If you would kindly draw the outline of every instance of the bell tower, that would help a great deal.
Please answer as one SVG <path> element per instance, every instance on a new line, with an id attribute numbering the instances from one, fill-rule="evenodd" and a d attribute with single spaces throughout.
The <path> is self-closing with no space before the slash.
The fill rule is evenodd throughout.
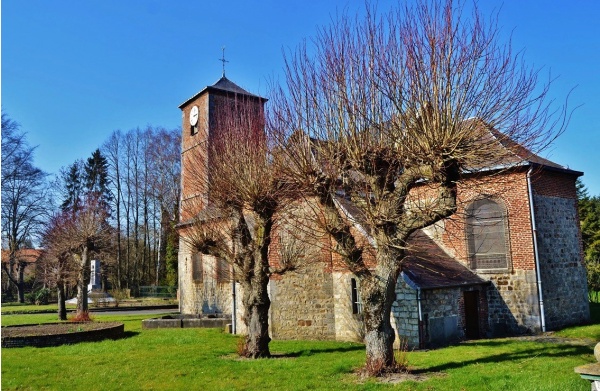
<path id="1" fill-rule="evenodd" d="M 226 78 L 223 70 L 223 75 L 215 84 L 206 87 L 184 102 L 179 107 L 182 112 L 182 144 L 181 167 L 181 190 L 180 221 L 183 225 L 208 205 L 210 158 L 210 146 L 219 136 L 220 129 L 224 126 L 224 117 L 233 114 L 237 107 L 251 105 L 258 115 L 263 115 L 266 99 L 248 92 Z"/>

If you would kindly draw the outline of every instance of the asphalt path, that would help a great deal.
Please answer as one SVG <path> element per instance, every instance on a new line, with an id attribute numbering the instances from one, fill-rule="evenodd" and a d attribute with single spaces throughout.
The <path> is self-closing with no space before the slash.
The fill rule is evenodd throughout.
<path id="1" fill-rule="evenodd" d="M 95 311 L 92 308 L 92 314 L 99 315 L 149 315 L 166 314 L 179 313 L 178 309 L 147 309 L 133 308 L 131 309 L 109 310 Z"/>

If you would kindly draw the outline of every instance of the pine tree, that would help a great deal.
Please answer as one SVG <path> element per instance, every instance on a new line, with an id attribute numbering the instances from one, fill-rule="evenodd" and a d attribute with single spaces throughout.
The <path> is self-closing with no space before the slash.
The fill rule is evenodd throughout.
<path id="1" fill-rule="evenodd" d="M 108 162 L 100 150 L 97 148 L 87 160 L 84 167 L 85 185 L 88 193 L 92 193 L 107 202 L 110 198 L 110 193 L 108 190 Z"/>
<path id="2" fill-rule="evenodd" d="M 64 171 L 61 173 L 63 185 L 64 198 L 60 208 L 64 211 L 71 211 L 76 212 L 80 206 L 83 193 L 82 174 L 81 169 L 82 163 L 79 159 L 71 165 Z"/>
<path id="3" fill-rule="evenodd" d="M 84 166 L 84 177 L 86 192 L 87 196 L 92 196 L 99 200 L 100 204 L 108 211 L 109 207 L 109 203 L 111 196 L 108 186 L 108 163 L 106 157 L 104 157 L 99 149 L 97 148 L 87 160 Z"/>

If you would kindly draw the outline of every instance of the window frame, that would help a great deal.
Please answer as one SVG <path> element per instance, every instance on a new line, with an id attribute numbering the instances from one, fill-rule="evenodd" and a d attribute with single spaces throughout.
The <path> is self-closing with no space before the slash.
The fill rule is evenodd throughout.
<path id="1" fill-rule="evenodd" d="M 506 272 L 510 269 L 512 264 L 510 246 L 510 235 L 508 213 L 505 204 L 502 200 L 491 197 L 485 197 L 472 200 L 466 209 L 465 226 L 466 249 L 468 262 L 470 269 L 482 273 L 493 273 Z M 497 224 L 502 228 L 502 238 L 492 237 L 490 240 L 498 241 L 499 238 L 503 244 L 503 252 L 497 252 L 492 254 L 497 254 L 498 258 L 503 255 L 504 260 L 502 265 L 482 266 L 483 258 L 486 254 L 478 254 L 475 248 L 477 239 L 474 232 L 475 227 L 489 228 Z M 484 221 L 477 222 L 475 214 L 475 209 L 485 205 L 490 205 L 494 205 L 495 212 L 499 215 L 496 217 L 492 217 L 496 222 L 486 224 Z M 478 239 L 483 243 L 486 239 Z"/>
<path id="2" fill-rule="evenodd" d="M 202 283 L 204 279 L 204 270 L 203 257 L 200 252 L 196 252 L 191 254 L 192 277 L 193 281 L 198 283 Z"/>
<path id="3" fill-rule="evenodd" d="M 358 315 L 362 313 L 362 305 L 358 281 L 355 277 L 350 279 L 351 300 L 352 314 Z"/>

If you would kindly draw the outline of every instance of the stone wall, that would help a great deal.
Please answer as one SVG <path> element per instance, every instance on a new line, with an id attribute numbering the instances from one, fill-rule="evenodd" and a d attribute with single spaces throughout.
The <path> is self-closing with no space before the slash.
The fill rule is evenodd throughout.
<path id="1" fill-rule="evenodd" d="M 463 322 L 463 315 L 460 309 L 460 304 L 462 297 L 460 289 L 456 288 L 450 289 L 435 289 L 422 292 L 422 308 L 424 323 L 424 330 L 423 341 L 426 347 L 435 347 L 442 346 L 457 342 L 464 339 Z"/>
<path id="2" fill-rule="evenodd" d="M 535 270 L 514 270 L 510 273 L 481 275 L 490 280 L 492 284 L 487 291 L 489 329 L 487 331 L 488 336 L 493 337 L 527 333 L 541 331 L 539 308 Z"/>
<path id="3" fill-rule="evenodd" d="M 335 340 L 363 342 L 364 338 L 364 330 L 363 317 L 362 313 L 354 314 L 352 312 L 351 278 L 355 277 L 348 272 L 342 272 L 336 271 L 332 273 L 333 286 L 334 304 L 335 334 Z"/>
<path id="4" fill-rule="evenodd" d="M 180 311 L 183 314 L 216 314 L 231 313 L 232 305 L 232 287 L 230 281 L 219 280 L 219 274 L 214 271 L 217 269 L 217 259 L 211 256 L 201 255 L 203 264 L 201 280 L 194 280 L 193 266 L 192 261 L 192 252 L 188 243 L 181 238 L 178 257 L 179 267 L 179 289 Z"/>
<path id="5" fill-rule="evenodd" d="M 402 343 L 406 342 L 409 348 L 419 348 L 419 324 L 418 313 L 417 290 L 412 288 L 403 277 L 405 275 L 401 273 L 396 286 L 396 299 L 392 306 L 392 325 L 396 331 L 397 337 L 395 343 L 398 347 Z"/>
<path id="6" fill-rule="evenodd" d="M 534 198 L 535 216 L 536 217 L 538 250 L 546 326 L 548 330 L 558 329 L 563 327 L 588 321 L 590 317 L 587 290 L 587 280 L 585 267 L 582 259 L 579 224 L 577 210 L 576 199 L 559 197 L 547 196 L 536 194 Z"/>
<path id="7" fill-rule="evenodd" d="M 334 298 L 332 275 L 325 267 L 326 263 L 316 262 L 300 269 L 300 270 L 286 273 L 281 278 L 271 279 L 269 286 L 271 302 L 270 319 L 271 337 L 277 339 L 335 339 Z"/>

